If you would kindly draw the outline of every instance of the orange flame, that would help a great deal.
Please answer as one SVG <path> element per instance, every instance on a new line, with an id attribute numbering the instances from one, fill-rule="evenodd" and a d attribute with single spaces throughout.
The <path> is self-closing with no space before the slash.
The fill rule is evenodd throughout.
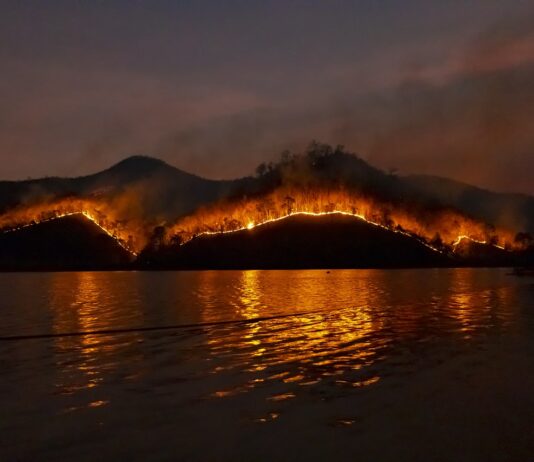
<path id="1" fill-rule="evenodd" d="M 5 233 L 13 232 L 39 224 L 69 216 L 81 215 L 92 222 L 108 235 L 116 240 L 118 244 L 135 257 L 146 242 L 145 232 L 143 224 L 125 221 L 114 218 L 116 214 L 111 207 L 100 201 L 88 199 L 67 198 L 51 202 L 35 204 L 28 206 L 18 207 L 0 216 L 0 228 Z"/>
<path id="2" fill-rule="evenodd" d="M 514 233 L 506 230 L 495 230 L 483 223 L 467 217 L 456 211 L 447 209 L 425 210 L 403 205 L 380 202 L 375 199 L 356 195 L 348 190 L 295 187 L 286 186 L 264 195 L 219 203 L 200 208 L 190 215 L 179 219 L 167 227 L 169 237 L 177 236 L 182 245 L 199 236 L 233 232 L 257 227 L 296 215 L 318 216 L 336 214 L 352 216 L 373 225 L 419 239 L 423 244 L 437 251 L 454 250 L 465 239 L 484 244 L 490 244 L 502 249 L 515 249 L 520 245 L 514 242 Z M 136 211 L 125 211 L 121 203 L 94 198 L 66 198 L 48 202 L 18 207 L 0 215 L 0 230 L 11 232 L 30 226 L 71 215 L 82 215 L 100 227 L 102 231 L 112 237 L 126 250 L 136 256 L 146 245 L 155 222 L 137 217 Z"/>
<path id="3" fill-rule="evenodd" d="M 290 216 L 297 215 L 319 216 L 333 214 L 352 216 L 373 225 L 420 239 L 423 243 L 434 250 L 441 251 L 440 247 L 454 250 L 463 239 L 509 249 L 514 247 L 513 233 L 505 230 L 495 230 L 482 223 L 464 216 L 458 212 L 446 209 L 429 211 L 408 210 L 407 206 L 402 206 L 382 203 L 370 198 L 358 196 L 343 189 L 310 189 L 290 187 L 282 187 L 269 194 L 201 208 L 191 215 L 180 219 L 170 227 L 170 235 L 179 236 L 182 244 L 198 236 L 233 232 L 253 228 L 284 219 Z"/>

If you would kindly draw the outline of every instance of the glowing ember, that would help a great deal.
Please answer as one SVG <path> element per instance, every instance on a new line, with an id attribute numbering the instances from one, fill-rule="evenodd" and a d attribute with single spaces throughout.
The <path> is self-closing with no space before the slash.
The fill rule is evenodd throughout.
<path id="1" fill-rule="evenodd" d="M 502 250 L 506 250 L 506 248 L 497 244 L 493 243 L 489 243 L 488 241 L 483 240 L 479 240 L 466 235 L 461 235 L 453 242 L 452 246 L 454 250 L 455 250 L 462 241 L 466 240 L 470 241 L 474 243 L 485 245 L 491 245 Z"/>
<path id="2" fill-rule="evenodd" d="M 315 212 L 297 212 L 268 220 L 256 224 L 249 222 L 246 227 L 242 227 L 230 230 L 212 231 L 207 231 L 197 234 L 189 239 L 197 238 L 201 236 L 208 235 L 227 234 L 245 230 L 246 228 L 248 230 L 284 220 L 296 216 L 304 216 L 319 217 L 336 215 L 345 216 L 350 216 L 366 222 L 367 223 L 387 230 L 392 232 L 402 234 L 414 238 L 418 238 L 418 237 L 402 230 L 391 229 L 383 225 L 366 219 L 363 216 L 346 212 L 333 210 L 335 211 L 313 213 Z M 423 241 L 419 241 L 425 246 L 437 252 L 443 253 L 442 251 L 434 247 Z M 183 241 L 182 244 L 183 245 L 190 241 Z"/>
<path id="3" fill-rule="evenodd" d="M 218 203 L 202 208 L 166 227 L 160 242 L 167 245 L 171 240 L 182 245 L 197 237 L 249 230 L 298 215 L 318 217 L 333 215 L 350 216 L 386 230 L 413 238 L 434 251 L 443 253 L 456 251 L 459 244 L 465 239 L 481 244 L 492 245 L 501 249 L 519 248 L 519 244 L 514 241 L 514 234 L 504 230 L 497 230 L 452 210 L 445 209 L 427 210 L 410 208 L 406 205 L 391 204 L 359 196 L 342 188 L 328 189 L 297 187 L 280 187 L 270 193 L 259 196 Z M 26 227 L 72 215 L 82 215 L 96 225 L 132 255 L 137 255 L 146 245 L 156 225 L 162 224 L 139 219 L 129 208 L 121 207 L 120 201 L 105 201 L 100 198 L 81 199 L 77 198 L 68 198 L 50 202 L 16 208 L 0 216 L 0 228 L 5 232 L 13 232 Z"/>
<path id="4" fill-rule="evenodd" d="M 79 215 L 84 217 L 89 220 L 99 228 L 106 234 L 111 237 L 125 250 L 134 256 L 139 255 L 132 246 L 131 244 L 124 240 L 115 232 L 105 227 L 94 214 L 87 210 L 62 212 L 57 210 L 49 212 L 42 212 L 40 215 L 41 218 L 33 218 L 30 222 L 6 229 L 2 232 L 8 233 L 17 231 L 43 223 L 44 223 L 70 216 L 74 216 Z M 5 221 L 7 217 L 3 217 Z"/>
<path id="5" fill-rule="evenodd" d="M 251 229 L 298 215 L 321 217 L 335 214 L 354 217 L 375 226 L 418 239 L 421 243 L 437 252 L 455 251 L 461 239 L 470 239 L 475 242 L 483 243 L 505 249 L 514 247 L 513 233 L 502 230 L 497 231 L 482 223 L 466 217 L 452 210 L 412 211 L 398 205 L 380 203 L 373 199 L 360 197 L 343 189 L 329 190 L 282 187 L 264 196 L 229 202 L 199 209 L 191 215 L 179 220 L 169 228 L 169 236 L 178 236 L 182 245 L 199 236 L 222 234 Z"/>

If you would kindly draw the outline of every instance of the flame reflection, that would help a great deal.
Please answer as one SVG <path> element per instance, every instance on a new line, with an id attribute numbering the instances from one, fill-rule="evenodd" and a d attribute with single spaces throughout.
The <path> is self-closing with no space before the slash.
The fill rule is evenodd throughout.
<path id="1" fill-rule="evenodd" d="M 506 298 L 508 292 L 487 284 L 483 273 L 476 270 L 408 271 L 342 270 L 329 273 L 318 271 L 236 271 L 235 278 L 238 289 L 231 302 L 239 319 L 263 319 L 256 323 L 210 330 L 206 335 L 206 345 L 213 360 L 213 373 L 218 374 L 242 371 L 248 374 L 245 382 L 217 392 L 214 396 L 226 397 L 275 384 L 284 387 L 281 393 L 272 396 L 297 395 L 318 384 L 357 388 L 375 385 L 395 367 L 402 368 L 433 348 L 439 337 L 453 336 L 456 346 L 478 336 L 492 326 L 503 323 L 507 316 L 501 309 L 511 301 Z M 427 277 L 424 287 L 418 285 L 419 276 Z M 265 319 L 283 313 L 289 317 Z M 211 320 L 211 309 L 204 321 Z"/>
<path id="2" fill-rule="evenodd" d="M 332 273 L 332 277 L 317 277 L 317 271 L 300 271 L 297 279 L 290 278 L 284 281 L 285 272 L 245 271 L 240 273 L 236 309 L 243 319 L 252 319 L 265 317 L 270 309 L 270 314 L 279 313 L 275 307 L 286 306 L 285 314 L 291 314 L 286 318 L 268 319 L 243 326 L 238 330 L 227 328 L 223 334 L 219 330 L 208 333 L 207 344 L 213 356 L 223 358 L 232 355 L 232 368 L 259 374 L 249 379 L 247 383 L 236 388 L 241 392 L 275 381 L 294 386 L 314 385 L 322 380 L 344 376 L 343 383 L 356 387 L 370 385 L 377 382 L 379 378 L 372 369 L 373 364 L 384 355 L 383 350 L 389 344 L 378 335 L 382 328 L 382 319 L 373 316 L 369 303 L 370 293 L 363 290 L 362 280 L 350 277 L 351 271 L 337 271 Z M 331 311 L 328 306 L 328 294 L 334 290 L 336 299 L 345 301 L 349 308 Z M 277 275 L 276 282 L 283 287 L 282 292 L 268 290 L 273 275 Z M 293 391 L 269 398 L 275 401 L 294 396 Z M 233 395 L 231 389 L 217 392 L 219 397 Z M 215 373 L 230 369 L 217 363 L 214 369 Z M 318 312 L 302 312 L 312 307 L 319 307 L 324 309 Z M 361 272 L 363 281 L 367 277 L 365 272 Z"/>
<path id="3" fill-rule="evenodd" d="M 454 290 L 451 290 L 447 303 L 450 314 L 458 324 L 458 328 L 463 334 L 465 339 L 469 339 L 482 328 L 488 329 L 506 324 L 510 314 L 508 311 L 504 313 L 498 308 L 504 306 L 509 307 L 513 306 L 508 289 L 497 284 L 489 288 L 478 289 L 477 281 L 486 270 L 477 270 L 470 267 L 452 272 Z"/>
<path id="4" fill-rule="evenodd" d="M 135 383 L 148 380 L 146 389 L 156 386 L 169 393 L 185 392 L 194 395 L 200 382 L 187 386 L 189 380 L 202 378 L 202 395 L 224 400 L 250 391 L 265 398 L 266 403 L 297 403 L 301 396 L 328 396 L 380 386 L 389 376 L 418 370 L 422 361 L 437 361 L 485 339 L 487 333 L 506 328 L 514 319 L 514 289 L 499 270 L 345 270 L 243 271 L 168 273 L 53 273 L 50 290 L 54 333 L 161 325 L 165 322 L 189 324 L 184 329 L 108 335 L 87 335 L 53 338 L 56 357 L 56 388 L 59 393 L 84 397 L 86 403 L 112 402 L 105 386 L 113 379 L 130 377 Z"/>
<path id="5" fill-rule="evenodd" d="M 51 285 L 51 305 L 53 317 L 52 331 L 57 334 L 95 331 L 116 328 L 119 321 L 123 323 L 135 322 L 136 315 L 124 316 L 112 302 L 121 296 L 121 286 L 108 283 L 105 273 L 83 272 L 54 273 Z M 133 333 L 116 337 L 108 335 L 90 334 L 63 337 L 59 336 L 54 338 L 54 347 L 56 351 L 58 373 L 56 386 L 60 394 L 72 394 L 97 387 L 118 367 L 121 354 L 139 339 L 139 334 Z M 100 400 L 99 403 L 107 403 L 107 400 Z"/>

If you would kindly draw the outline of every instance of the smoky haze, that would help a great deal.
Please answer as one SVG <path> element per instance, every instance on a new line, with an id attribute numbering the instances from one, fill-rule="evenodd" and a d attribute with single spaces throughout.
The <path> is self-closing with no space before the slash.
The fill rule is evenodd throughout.
<path id="1" fill-rule="evenodd" d="M 378 6 L 363 2 L 340 2 L 327 8 L 320 2 L 262 2 L 222 6 L 216 2 L 202 2 L 194 6 L 152 2 L 149 8 L 143 1 L 131 7 L 120 1 L 110 6 L 58 1 L 53 8 L 34 2 L 9 2 L 1 20 L 0 56 L 7 76 L 0 84 L 0 154 L 3 180 L 50 175 L 73 176 L 100 170 L 131 154 L 144 153 L 158 157 L 178 167 L 208 178 L 232 178 L 251 174 L 258 163 L 275 159 L 283 149 L 300 150 L 312 139 L 345 146 L 380 168 L 398 168 L 402 174 L 419 173 L 444 176 L 496 190 L 534 194 L 530 172 L 534 167 L 534 8 L 526 2 L 457 2 L 387 1 Z"/>

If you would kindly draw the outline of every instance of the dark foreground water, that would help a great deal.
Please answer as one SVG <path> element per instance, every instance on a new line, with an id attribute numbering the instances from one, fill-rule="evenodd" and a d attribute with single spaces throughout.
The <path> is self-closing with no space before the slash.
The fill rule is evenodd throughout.
<path id="1" fill-rule="evenodd" d="M 247 271 L 137 273 L 133 272 L 0 274 L 0 461 L 137 460 L 368 460 L 475 461 L 534 460 L 534 278 L 513 276 L 500 269 L 433 270 Z"/>

